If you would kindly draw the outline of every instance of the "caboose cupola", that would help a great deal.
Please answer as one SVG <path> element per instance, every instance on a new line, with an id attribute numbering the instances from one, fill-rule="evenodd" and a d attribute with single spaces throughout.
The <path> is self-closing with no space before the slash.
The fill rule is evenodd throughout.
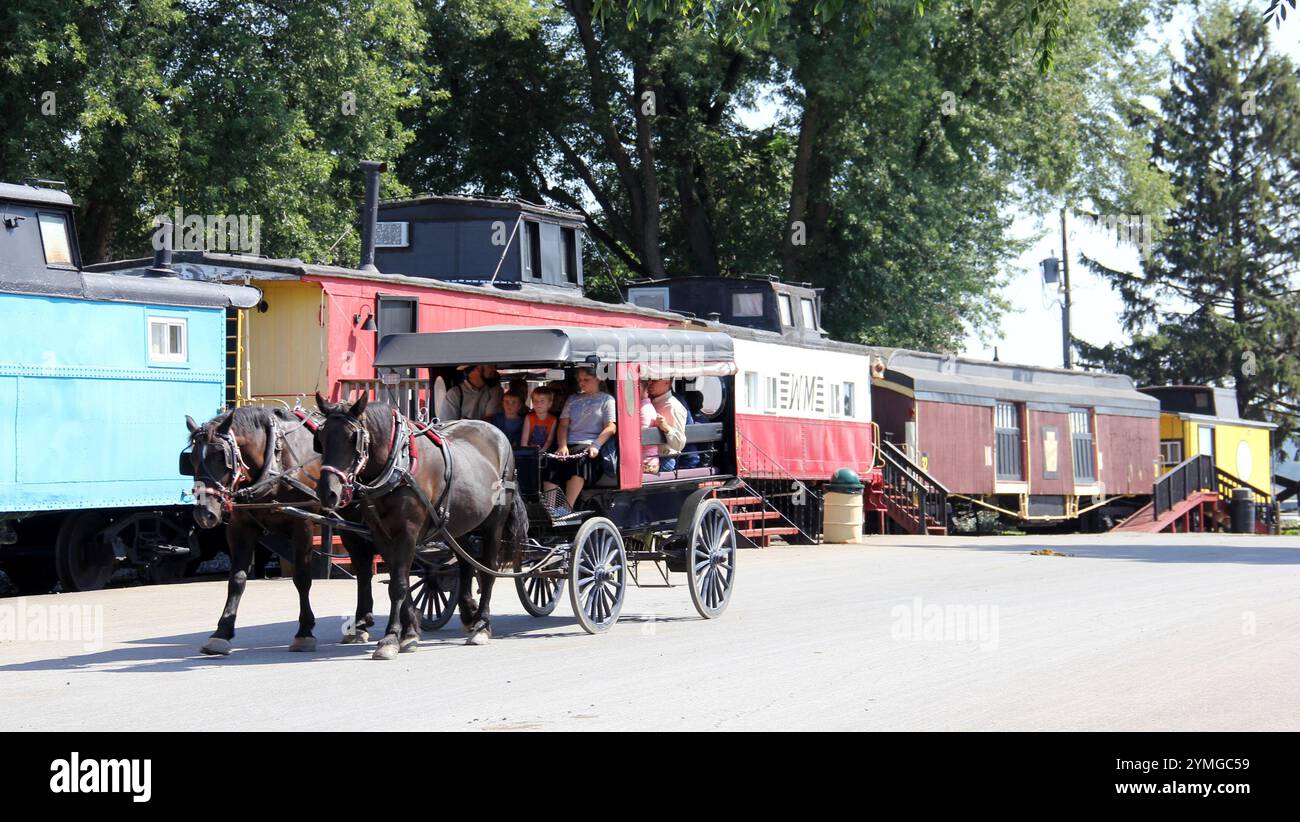
<path id="1" fill-rule="evenodd" d="M 775 278 L 751 277 L 679 277 L 659 280 L 650 279 L 634 281 L 627 286 L 625 295 L 628 302 L 641 307 L 689 314 L 734 326 L 774 332 L 803 339 L 819 340 L 827 336 L 821 325 L 821 291 L 806 284 L 785 283 Z"/>
<path id="2" fill-rule="evenodd" d="M 583 282 L 582 245 L 586 226 L 581 214 L 520 201 L 492 198 L 431 195 L 380 203 L 374 243 L 374 262 L 380 272 L 466 283 L 544 285 L 580 290 Z"/>

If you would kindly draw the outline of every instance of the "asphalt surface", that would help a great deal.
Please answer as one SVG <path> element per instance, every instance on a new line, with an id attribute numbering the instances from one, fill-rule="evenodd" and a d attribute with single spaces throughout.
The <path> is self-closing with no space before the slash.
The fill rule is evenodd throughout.
<path id="1" fill-rule="evenodd" d="M 466 647 L 457 624 L 425 636 L 418 651 L 388 662 L 369 659 L 370 647 L 338 644 L 342 617 L 353 610 L 354 582 L 318 582 L 313 590 L 319 648 L 312 654 L 286 652 L 296 626 L 297 599 L 289 580 L 254 581 L 244 596 L 233 654 L 221 658 L 197 654 L 223 606 L 223 581 L 0 600 L 0 730 L 375 729 L 403 728 L 470 730 L 555 729 L 881 729 L 1300 730 L 1300 539 L 1187 535 L 1029 538 L 878 538 L 869 544 L 742 551 L 735 598 L 720 620 L 699 620 L 684 587 L 630 589 L 620 623 L 600 637 L 583 634 L 563 602 L 551 618 L 526 617 L 509 582 L 499 584 L 494 602 L 496 638 L 488 646 Z M 37 639 L 42 621 L 73 632 L 72 613 L 85 617 L 78 636 Z M 386 610 L 386 588 L 376 584 L 377 610 Z"/>

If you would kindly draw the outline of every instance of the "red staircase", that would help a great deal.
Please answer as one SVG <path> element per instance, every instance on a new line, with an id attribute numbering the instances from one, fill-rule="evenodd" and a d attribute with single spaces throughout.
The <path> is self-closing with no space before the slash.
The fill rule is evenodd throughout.
<path id="1" fill-rule="evenodd" d="M 883 464 L 882 471 L 883 483 L 879 494 L 869 494 L 867 504 L 882 512 L 901 530 L 911 535 L 947 535 L 947 489 L 915 463 L 893 443 L 882 440 L 880 454 Z"/>
<path id="2" fill-rule="evenodd" d="M 1221 506 L 1219 496 L 1216 492 L 1196 491 L 1184 499 L 1176 502 L 1157 517 L 1154 513 L 1154 502 L 1149 502 L 1111 530 L 1115 533 L 1146 533 L 1204 531 L 1207 523 L 1214 522 Z"/>
<path id="3" fill-rule="evenodd" d="M 1148 533 L 1224 530 L 1231 525 L 1231 501 L 1234 489 L 1248 489 L 1255 505 L 1257 530 L 1269 534 L 1277 526 L 1272 495 L 1254 487 L 1216 466 L 1210 455 L 1196 455 L 1181 463 L 1159 478 L 1154 484 L 1152 500 L 1114 528 L 1111 532 Z"/>

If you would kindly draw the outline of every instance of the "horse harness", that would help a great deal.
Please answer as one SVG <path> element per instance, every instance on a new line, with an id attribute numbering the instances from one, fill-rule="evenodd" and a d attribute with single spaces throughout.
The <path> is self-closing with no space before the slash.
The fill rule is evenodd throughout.
<path id="1" fill-rule="evenodd" d="M 404 487 L 412 490 L 430 518 L 430 522 L 419 542 L 423 542 L 432 536 L 444 534 L 450 517 L 448 502 L 454 472 L 451 448 L 437 430 L 437 420 L 426 425 L 415 424 L 393 407 L 392 435 L 389 446 L 389 458 L 374 483 L 363 483 L 359 478 L 369 459 L 371 434 L 362 421 L 344 412 L 331 413 L 326 419 L 337 419 L 344 423 L 352 434 L 357 459 L 349 469 L 345 470 L 322 464 L 321 473 L 331 473 L 339 477 L 342 487 L 339 508 L 347 508 L 355 499 L 374 514 L 374 499 Z M 443 485 L 435 504 L 415 479 L 419 458 L 417 441 L 422 436 L 428 438 L 441 452 L 444 464 Z M 503 487 L 514 488 L 514 483 L 503 479 Z"/>
<path id="2" fill-rule="evenodd" d="M 199 450 L 199 464 L 206 492 L 218 498 L 224 513 L 230 514 L 237 503 L 253 502 L 273 495 L 281 482 L 285 483 L 311 498 L 315 491 L 293 475 L 302 467 L 297 466 L 286 471 L 280 468 L 280 454 L 285 444 L 284 434 L 273 418 L 268 427 L 267 443 L 261 474 L 254 481 L 249 467 L 243 459 L 233 430 L 222 434 L 217 433 L 214 426 L 201 429 L 192 436 L 192 440 Z M 208 470 L 206 458 L 208 446 L 219 446 L 222 451 L 223 461 L 232 476 L 228 487 Z M 314 432 L 320 426 L 311 415 L 300 409 L 294 409 L 293 413 L 305 427 Z"/>

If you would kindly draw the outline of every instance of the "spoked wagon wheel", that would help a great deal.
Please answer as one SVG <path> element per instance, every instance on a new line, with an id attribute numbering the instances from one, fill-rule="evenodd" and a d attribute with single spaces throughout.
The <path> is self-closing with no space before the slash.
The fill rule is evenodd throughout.
<path id="1" fill-rule="evenodd" d="M 108 518 L 98 511 L 81 511 L 65 519 L 58 533 L 56 544 L 56 570 L 64 592 L 101 590 L 111 578 L 115 570 L 116 560 L 113 549 L 100 536 L 109 523 Z"/>
<path id="2" fill-rule="evenodd" d="M 617 621 L 622 606 L 627 580 L 626 554 L 621 534 L 612 521 L 603 517 L 594 517 L 583 523 L 574 540 L 572 567 L 569 583 L 570 598 L 575 616 L 583 629 L 593 634 L 605 631 Z"/>
<path id="3" fill-rule="evenodd" d="M 417 561 L 411 572 L 416 578 L 410 584 L 410 595 L 419 614 L 421 629 L 430 631 L 437 630 L 444 626 L 455 612 L 460 592 L 460 578 L 457 564 Z"/>
<path id="4" fill-rule="evenodd" d="M 550 615 L 556 608 L 565 584 L 565 578 L 561 576 L 530 576 L 515 578 L 515 584 L 521 604 L 530 615 L 538 618 Z M 517 573 L 523 569 L 524 563 L 521 557 L 515 557 L 513 570 Z"/>
<path id="5" fill-rule="evenodd" d="M 704 501 L 697 509 L 693 518 L 687 551 L 687 570 L 692 601 L 699 614 L 706 619 L 717 618 L 727 608 L 734 585 L 736 550 L 736 534 L 727 507 L 715 498 Z"/>

